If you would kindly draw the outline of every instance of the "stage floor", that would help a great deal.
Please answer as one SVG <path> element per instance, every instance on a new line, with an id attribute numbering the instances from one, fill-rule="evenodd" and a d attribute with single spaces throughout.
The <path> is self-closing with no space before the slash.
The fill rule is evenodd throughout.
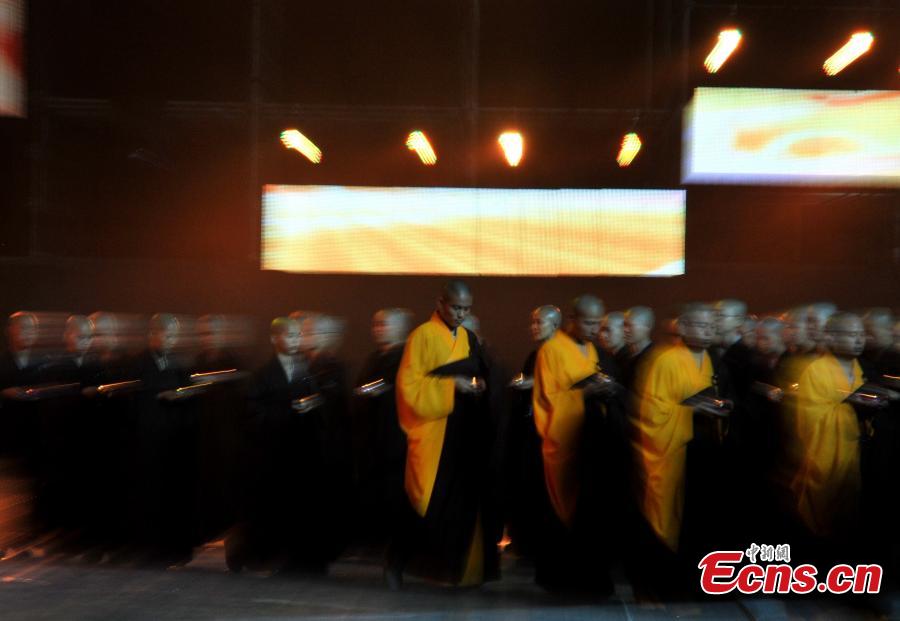
<path id="1" fill-rule="evenodd" d="M 33 556 L 0 561 L 0 620 L 41 619 L 127 619 L 322 620 L 459 619 L 573 621 L 585 619 L 634 620 L 677 619 L 874 619 L 900 616 L 900 595 L 881 595 L 880 612 L 874 608 L 853 607 L 838 598 L 827 600 L 799 598 L 788 600 L 746 598 L 737 600 L 667 603 L 650 605 L 636 603 L 626 580 L 618 579 L 615 596 L 604 602 L 570 602 L 548 595 L 532 583 L 532 570 L 510 558 L 504 558 L 504 580 L 476 590 L 457 591 L 435 587 L 409 580 L 401 592 L 391 592 L 381 584 L 381 568 L 372 558 L 346 557 L 333 565 L 328 578 L 308 578 L 250 573 L 235 575 L 227 573 L 221 542 L 204 547 L 190 564 L 179 569 L 155 570 L 100 565 L 87 565 L 68 559 Z"/>

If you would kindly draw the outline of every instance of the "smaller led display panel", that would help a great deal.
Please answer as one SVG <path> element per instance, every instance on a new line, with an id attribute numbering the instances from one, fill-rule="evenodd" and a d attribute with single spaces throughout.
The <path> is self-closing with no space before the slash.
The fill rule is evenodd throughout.
<path id="1" fill-rule="evenodd" d="M 732 88 L 697 88 L 685 113 L 682 181 L 686 183 L 817 185 L 900 187 L 900 91 L 857 91 Z"/>
<path id="2" fill-rule="evenodd" d="M 0 0 L 0 116 L 14 116 L 21 117 L 25 116 L 25 94 L 23 56 L 23 35 L 24 23 L 23 0 Z"/>
<path id="3" fill-rule="evenodd" d="M 530 275 L 683 275 L 684 269 L 685 190 L 503 189 L 268 185 L 264 187 L 262 218 L 262 269 L 293 272 L 381 274 Z"/>

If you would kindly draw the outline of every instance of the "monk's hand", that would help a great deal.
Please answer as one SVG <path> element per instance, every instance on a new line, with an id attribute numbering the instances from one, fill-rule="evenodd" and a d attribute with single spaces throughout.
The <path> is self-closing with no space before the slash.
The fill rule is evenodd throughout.
<path id="1" fill-rule="evenodd" d="M 706 398 L 696 405 L 694 409 L 699 412 L 710 414 L 717 416 L 725 416 L 729 414 L 733 408 L 733 402 L 726 399 L 722 399 Z"/>
<path id="2" fill-rule="evenodd" d="M 585 386 L 583 390 L 585 394 L 590 396 L 597 395 L 610 395 L 615 393 L 617 389 L 617 384 L 609 375 L 598 373 L 591 377 L 589 382 Z"/>

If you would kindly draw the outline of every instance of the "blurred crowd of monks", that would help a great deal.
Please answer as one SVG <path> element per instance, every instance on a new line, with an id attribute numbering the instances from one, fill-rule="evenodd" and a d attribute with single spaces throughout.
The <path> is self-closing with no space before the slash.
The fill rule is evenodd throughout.
<path id="1" fill-rule="evenodd" d="M 433 314 L 419 326 L 405 308 L 381 308 L 372 319 L 373 351 L 352 381 L 339 354 L 345 326 L 340 318 L 301 310 L 271 321 L 269 362 L 249 372 L 247 352 L 255 340 L 248 320 L 224 315 L 193 317 L 160 313 L 149 319 L 101 311 L 89 316 L 18 312 L 8 318 L 6 350 L 0 360 L 0 553 L 8 557 L 40 551 L 94 563 L 168 567 L 189 563 L 196 547 L 223 537 L 229 569 L 323 574 L 346 549 L 365 549 L 383 562 L 386 585 L 399 589 L 408 575 L 447 585 L 474 586 L 500 578 L 499 555 L 504 549 L 534 563 L 536 582 L 549 591 L 603 597 L 613 592 L 612 569 L 620 567 L 641 598 L 671 598 L 697 591 L 698 561 L 712 550 L 742 550 L 754 544 L 790 545 L 795 563 L 881 563 L 890 584 L 900 561 L 900 321 L 885 307 L 846 312 L 825 301 L 756 318 L 739 299 L 683 305 L 677 317 L 658 322 L 649 306 L 608 313 L 599 297 L 583 294 L 564 307 L 544 305 L 531 312 L 532 351 L 517 375 L 501 367 L 472 310 L 476 299 L 466 283 L 456 280 L 437 291 Z"/>

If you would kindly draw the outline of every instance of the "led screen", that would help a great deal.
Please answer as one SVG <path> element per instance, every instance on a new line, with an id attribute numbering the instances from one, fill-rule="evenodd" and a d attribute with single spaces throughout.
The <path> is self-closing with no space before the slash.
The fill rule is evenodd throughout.
<path id="1" fill-rule="evenodd" d="M 697 88 L 685 114 L 685 145 L 682 181 L 690 183 L 754 183 L 828 185 L 900 186 L 900 91 L 855 91 L 730 88 Z"/>
<path id="2" fill-rule="evenodd" d="M 685 191 L 677 190 L 501 189 L 266 185 L 264 189 L 262 219 L 262 269 L 294 272 L 493 275 L 676 275 L 684 272 Z"/>
<path id="3" fill-rule="evenodd" d="M 22 55 L 22 37 L 24 21 L 23 16 L 23 0 L 0 0 L 0 116 L 25 116 L 24 79 Z"/>

